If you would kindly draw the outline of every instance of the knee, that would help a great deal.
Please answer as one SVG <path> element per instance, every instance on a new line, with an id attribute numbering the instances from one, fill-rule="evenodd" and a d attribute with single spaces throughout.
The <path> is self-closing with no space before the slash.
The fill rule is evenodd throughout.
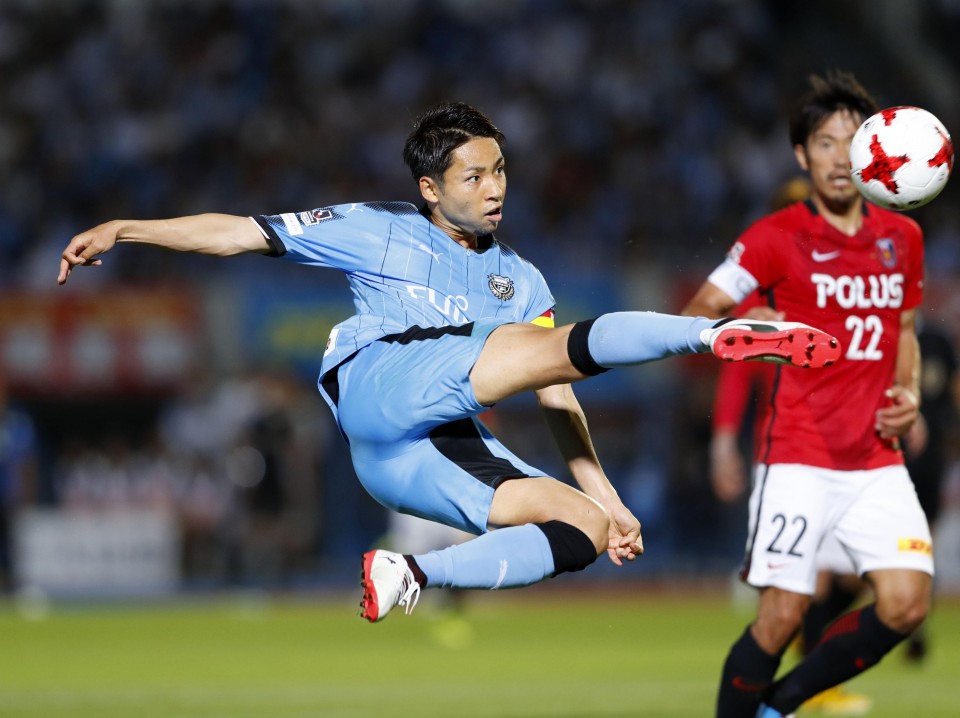
<path id="1" fill-rule="evenodd" d="M 927 592 L 909 587 L 902 587 L 878 595 L 876 609 L 878 618 L 890 628 L 902 634 L 909 634 L 916 630 L 925 620 L 929 611 L 929 596 Z"/>
<path id="2" fill-rule="evenodd" d="M 581 530 L 586 534 L 593 544 L 597 556 L 601 555 L 607 548 L 609 544 L 610 518 L 606 510 L 597 504 L 595 507 L 591 507 L 584 518 Z"/>
<path id="3" fill-rule="evenodd" d="M 771 600 L 762 600 L 757 619 L 753 627 L 754 636 L 760 646 L 773 656 L 783 651 L 800 628 L 806 611 L 809 605 L 809 597 L 782 591 Z"/>
<path id="4" fill-rule="evenodd" d="M 592 537 L 576 526 L 562 521 L 555 520 L 536 524 L 547 538 L 553 558 L 554 567 L 553 576 L 560 573 L 580 571 L 594 562 L 602 550 L 597 548 Z"/>

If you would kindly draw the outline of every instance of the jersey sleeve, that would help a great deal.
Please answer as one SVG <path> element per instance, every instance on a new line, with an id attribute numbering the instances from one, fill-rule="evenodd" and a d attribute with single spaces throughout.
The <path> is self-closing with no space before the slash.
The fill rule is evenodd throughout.
<path id="1" fill-rule="evenodd" d="M 740 362 L 722 364 L 719 369 L 714 396 L 712 419 L 712 425 L 715 432 L 724 430 L 738 432 L 743 423 L 748 405 L 752 397 L 754 384 L 758 377 L 757 367 L 763 367 L 761 363 Z"/>
<path id="2" fill-rule="evenodd" d="M 390 234 L 391 221 L 397 213 L 369 205 L 339 205 L 292 213 L 251 217 L 264 234 L 273 251 L 272 254 L 297 263 L 337 269 L 348 272 L 361 270 L 382 259 Z"/>
<path id="3" fill-rule="evenodd" d="M 763 290 L 772 286 L 782 279 L 784 275 L 782 243 L 782 234 L 771 227 L 769 217 L 752 224 L 738 239 L 729 250 L 723 263 L 715 269 L 707 279 L 739 303 L 757 289 Z"/>
<path id="4" fill-rule="evenodd" d="M 758 362 L 739 362 L 720 364 L 714 396 L 712 423 L 714 431 L 728 430 L 738 432 L 743 423 L 749 403 L 754 399 L 771 368 L 771 365 Z M 742 300 L 732 314 L 737 317 L 742 317 L 750 309 L 763 305 L 758 292 L 752 292 Z"/>
<path id="5" fill-rule="evenodd" d="M 554 318 L 555 300 L 544 278 L 538 269 L 531 264 L 527 263 L 529 268 L 529 280 L 531 288 L 527 308 L 524 315 L 524 321 L 551 328 L 554 326 Z"/>

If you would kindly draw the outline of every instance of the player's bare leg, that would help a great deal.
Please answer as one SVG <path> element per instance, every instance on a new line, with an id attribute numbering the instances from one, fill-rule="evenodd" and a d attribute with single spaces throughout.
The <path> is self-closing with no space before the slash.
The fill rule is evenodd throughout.
<path id="1" fill-rule="evenodd" d="M 767 653 L 773 655 L 781 655 L 800 629 L 803 619 L 811 600 L 810 596 L 773 587 L 761 589 L 757 618 L 751 629 L 758 645 Z"/>
<path id="2" fill-rule="evenodd" d="M 576 527 L 592 541 L 599 557 L 608 547 L 609 516 L 599 503 L 569 485 L 548 477 L 536 477 L 517 481 L 507 481 L 500 485 L 495 492 L 491 508 L 489 524 L 493 528 L 551 521 L 561 521 Z"/>
<path id="3" fill-rule="evenodd" d="M 871 571 L 866 577 L 873 586 L 876 594 L 877 616 L 885 625 L 900 633 L 909 634 L 918 628 L 926 618 L 931 603 L 932 581 L 931 576 L 921 571 L 897 569 Z"/>
<path id="4" fill-rule="evenodd" d="M 877 602 L 843 615 L 828 628 L 817 648 L 793 670 L 777 682 L 765 700 L 771 707 L 783 715 L 795 709 L 806 699 L 830 687 L 846 681 L 873 666 L 923 622 L 929 608 L 932 579 L 929 575 L 921 571 L 901 569 L 888 569 L 869 572 L 865 578 L 874 586 Z"/>
<path id="5" fill-rule="evenodd" d="M 611 368 L 640 364 L 677 355 L 712 352 L 719 358 L 730 361 L 760 360 L 811 368 L 829 366 L 840 356 L 840 348 L 836 339 L 819 330 L 802 324 L 753 320 L 715 320 L 698 317 L 684 317 L 648 312 L 619 312 L 604 315 L 592 321 L 550 329 L 528 324 L 510 324 L 499 327 L 491 333 L 470 375 L 477 399 L 484 405 L 490 405 L 515 394 L 558 384 L 578 381 Z"/>
<path id="6" fill-rule="evenodd" d="M 717 702 L 716 718 L 736 718 L 755 715 L 765 692 L 771 685 L 779 667 L 783 652 L 799 629 L 810 600 L 809 596 L 772 587 L 761 589 L 758 604 L 758 613 L 755 622 L 749 626 L 731 648 L 725 660 Z"/>

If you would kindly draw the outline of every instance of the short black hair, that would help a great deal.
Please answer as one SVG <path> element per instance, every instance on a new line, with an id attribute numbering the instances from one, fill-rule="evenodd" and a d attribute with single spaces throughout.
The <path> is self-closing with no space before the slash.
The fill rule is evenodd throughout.
<path id="1" fill-rule="evenodd" d="M 863 120 L 880 110 L 875 101 L 859 82 L 852 73 L 838 70 L 829 70 L 824 77 L 813 74 L 808 77 L 809 89 L 796 102 L 789 118 L 789 134 L 791 145 L 805 145 L 808 139 L 830 116 L 839 111 L 847 111 Z"/>
<path id="2" fill-rule="evenodd" d="M 451 152 L 475 137 L 492 137 L 503 151 L 504 137 L 500 130 L 482 112 L 464 102 L 445 102 L 423 113 L 416 119 L 413 130 L 406 140 L 403 151 L 403 158 L 416 182 L 424 175 L 441 182 L 443 174 L 451 165 Z"/>

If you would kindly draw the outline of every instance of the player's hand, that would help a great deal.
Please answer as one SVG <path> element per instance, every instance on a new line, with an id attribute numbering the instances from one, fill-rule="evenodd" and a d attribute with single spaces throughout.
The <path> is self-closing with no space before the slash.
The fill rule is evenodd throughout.
<path id="1" fill-rule="evenodd" d="M 882 439 L 893 440 L 905 435 L 913 425 L 919 413 L 919 400 L 914 392 L 902 386 L 893 386 L 884 393 L 889 403 L 876 412 L 875 430 Z"/>
<path id="2" fill-rule="evenodd" d="M 636 518 L 621 502 L 617 501 L 615 505 L 605 505 L 610 519 L 609 542 L 607 552 L 610 559 L 616 566 L 622 566 L 622 560 L 632 561 L 643 554 L 643 546 L 640 534 L 640 523 Z"/>
<path id="3" fill-rule="evenodd" d="M 63 285 L 75 266 L 99 266 L 102 262 L 96 256 L 112 249 L 116 242 L 118 227 L 116 222 L 108 222 L 77 235 L 72 239 L 62 253 L 58 278 L 58 284 Z"/>
<path id="4" fill-rule="evenodd" d="M 737 437 L 731 433 L 719 432 L 712 437 L 710 445 L 710 477 L 713 490 L 717 498 L 724 503 L 732 503 L 738 499 L 744 494 L 746 487 L 746 471 L 742 454 L 737 443 Z"/>

